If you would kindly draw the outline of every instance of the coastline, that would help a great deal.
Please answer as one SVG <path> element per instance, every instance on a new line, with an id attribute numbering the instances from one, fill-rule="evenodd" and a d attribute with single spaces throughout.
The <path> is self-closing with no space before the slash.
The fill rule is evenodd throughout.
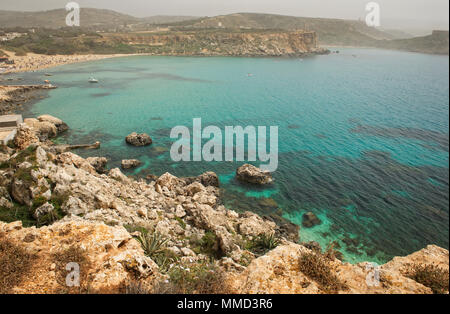
<path id="1" fill-rule="evenodd" d="M 21 270 L 1 273 L 7 284 L 0 287 L 0 293 L 124 293 L 137 284 L 147 288 L 142 293 L 167 293 L 284 294 L 415 294 L 448 293 L 448 251 L 433 244 L 406 256 L 399 256 L 376 268 L 368 263 L 350 264 L 341 260 L 332 246 L 324 251 L 314 243 L 299 242 L 298 231 L 251 212 L 239 213 L 220 204 L 220 182 L 215 172 L 207 172 L 197 177 L 176 177 L 168 173 L 152 179 L 138 181 L 126 176 L 119 168 L 106 170 L 107 159 L 103 157 L 83 158 L 48 140 L 69 129 L 63 121 L 53 116 L 43 115 L 21 124 L 12 147 L 3 147 L 1 175 L 11 173 L 13 178 L 2 183 L 8 194 L 0 198 L 5 222 L 0 221 L 1 244 L 8 249 L 18 247 L 34 255 L 20 254 L 19 259 L 34 259 L 37 266 L 32 268 L 27 279 L 19 282 L 14 280 Z M 72 256 L 75 251 L 79 263 L 87 267 L 87 273 L 77 291 L 61 284 L 55 271 L 62 256 Z M 159 253 L 152 253 L 146 250 L 147 237 L 150 233 L 163 240 Z M 33 217 L 22 220 L 13 213 L 31 211 Z M 380 273 L 379 279 L 368 281 L 374 270 Z M 416 275 L 423 273 L 433 277 L 430 281 Z M 9 258 L 6 267 L 15 264 Z M 191 280 L 191 285 L 183 286 L 187 279 Z M 167 291 L 161 288 L 162 283 L 166 284 Z M 196 277 L 191 278 L 190 269 Z"/>
<path id="2" fill-rule="evenodd" d="M 116 54 L 100 55 L 96 54 L 78 55 L 45 55 L 39 54 L 29 53 L 25 56 L 17 56 L 12 52 L 4 51 L 10 59 L 14 61 L 15 65 L 10 65 L 10 68 L 1 74 L 5 75 L 8 74 L 26 72 L 33 72 L 58 66 L 63 65 L 83 62 L 94 61 L 111 58 L 128 56 L 137 55 L 135 54 Z"/>
<path id="3" fill-rule="evenodd" d="M 39 175 L 49 180 L 31 180 L 26 191 L 42 186 L 53 199 L 43 205 L 43 209 L 55 202 L 58 191 L 52 185 L 58 186 L 74 192 L 60 203 L 70 215 L 48 228 L 27 229 L 15 221 L 8 225 L 0 223 L 0 227 L 10 241 L 31 250 L 38 247 L 42 265 L 48 265 L 51 254 L 51 245 L 22 242 L 26 235 L 32 232 L 40 239 L 66 240 L 70 243 L 81 243 L 86 246 L 86 257 L 95 266 L 89 271 L 92 275 L 117 279 L 113 284 L 99 280 L 94 282 L 96 290 L 121 293 L 119 286 L 135 279 L 135 269 L 122 269 L 121 265 L 137 265 L 144 260 L 155 275 L 139 273 L 140 282 L 146 282 L 152 289 L 156 289 L 159 276 L 168 276 L 163 265 L 155 264 L 154 260 L 145 255 L 139 243 L 131 237 L 137 233 L 122 227 L 136 221 L 144 225 L 150 223 L 170 241 L 170 251 L 182 262 L 173 262 L 175 269 L 203 267 L 203 261 L 209 258 L 210 250 L 201 251 L 193 235 L 198 234 L 213 235 L 219 253 L 227 252 L 224 257 L 215 258 L 213 266 L 224 273 L 225 281 L 235 293 L 433 293 L 431 289 L 411 279 L 406 271 L 409 264 L 426 265 L 437 264 L 448 273 L 448 251 L 432 245 L 406 257 L 398 257 L 380 267 L 384 284 L 377 287 L 363 285 L 370 272 L 365 263 L 352 265 L 341 261 L 334 256 L 321 255 L 313 243 L 298 243 L 283 235 L 277 248 L 272 249 L 262 255 L 253 252 L 245 245 L 265 234 L 278 234 L 284 229 L 261 216 L 235 212 L 216 203 L 218 192 L 216 187 L 203 185 L 202 177 L 192 184 L 192 178 L 179 178 L 166 174 L 149 183 L 126 177 L 116 168 L 105 174 L 92 168 L 101 157 L 86 159 L 68 152 L 58 154 L 51 143 L 37 143 L 28 160 L 24 161 L 22 167 L 8 169 L 19 175 L 18 169 L 27 169 L 27 162 L 37 169 Z M 308 275 L 308 269 L 291 267 L 294 262 L 300 260 L 307 256 L 326 262 L 325 266 L 346 286 L 325 285 L 315 278 Z M 49 276 L 41 283 L 36 273 L 32 273 L 29 281 L 9 288 L 15 293 L 50 291 L 61 292 L 56 280 Z M 94 232 L 94 236 L 110 242 L 101 250 L 93 246 L 86 230 Z M 108 252 L 108 263 L 113 266 L 114 276 L 99 261 L 98 256 L 103 253 Z M 86 186 L 99 186 L 101 192 L 94 196 L 82 187 Z M 42 136 L 44 128 L 38 130 L 39 122 L 33 120 L 29 128 Z M 122 192 L 119 198 L 113 192 L 118 190 Z M 45 276 L 49 269 L 39 269 Z M 14 154 L 10 151 L 7 158 L 13 159 Z M 263 227 L 262 233 L 251 231 Z M 115 245 L 116 235 L 120 235 L 120 240 Z M 63 178 L 78 178 L 65 182 Z M 47 189 L 44 181 L 52 183 Z M 77 213 L 86 208 L 86 212 Z M 60 254 L 65 254 L 61 247 Z M 58 123 L 56 129 L 62 125 Z"/>

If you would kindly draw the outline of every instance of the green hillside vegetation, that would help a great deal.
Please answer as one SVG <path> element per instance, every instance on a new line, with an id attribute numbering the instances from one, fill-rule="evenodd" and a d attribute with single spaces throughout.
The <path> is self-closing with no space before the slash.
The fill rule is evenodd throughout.
<path id="1" fill-rule="evenodd" d="M 367 26 L 363 21 L 357 21 L 337 19 L 311 18 L 255 13 L 240 13 L 221 16 L 201 18 L 186 16 L 158 16 L 143 18 L 138 18 L 108 10 L 92 9 L 81 9 L 81 28 L 65 28 L 65 17 L 67 13 L 64 9 L 41 12 L 22 12 L 0 11 L 0 31 L 28 33 L 28 35 L 9 41 L 0 43 L 0 49 L 15 51 L 19 53 L 31 52 L 49 54 L 96 53 L 127 53 L 150 52 L 162 53 L 171 52 L 196 52 L 203 48 L 210 49 L 211 42 L 204 38 L 205 32 L 217 32 L 222 33 L 271 30 L 280 33 L 302 29 L 316 32 L 319 46 L 339 46 L 372 47 L 438 54 L 448 54 L 448 32 L 437 32 L 429 36 L 413 38 L 400 31 L 385 31 Z M 156 48 L 145 44 L 132 44 L 131 35 L 138 32 L 155 34 L 162 30 L 166 36 L 176 36 L 183 33 L 193 34 L 196 38 L 192 40 L 193 47 L 185 47 L 183 43 L 169 40 L 165 47 Z M 130 34 L 130 36 L 111 36 L 111 34 Z M 36 33 L 30 32 L 30 28 L 34 28 Z M 220 42 L 220 47 L 228 43 Z"/>
<path id="2" fill-rule="evenodd" d="M 67 26 L 65 20 L 68 13 L 65 9 L 59 9 L 55 10 L 38 12 L 26 12 L 4 11 L 0 11 L 0 25 L 4 28 L 20 27 L 27 28 L 42 28 L 53 29 Z M 83 27 L 108 26 L 115 26 L 134 23 L 138 23 L 140 19 L 113 11 L 109 10 L 82 8 L 80 12 L 80 22 Z"/>
<path id="3" fill-rule="evenodd" d="M 23 55 L 28 52 L 51 55 L 58 54 L 89 54 L 87 53 L 103 54 L 124 53 L 124 54 L 137 52 L 136 48 L 119 41 L 105 41 L 102 36 L 94 32 L 88 32 L 82 29 L 74 28 L 63 28 L 57 30 L 43 29 L 39 29 L 32 33 L 0 44 L 0 48 L 8 51 L 12 51 L 19 55 Z"/>

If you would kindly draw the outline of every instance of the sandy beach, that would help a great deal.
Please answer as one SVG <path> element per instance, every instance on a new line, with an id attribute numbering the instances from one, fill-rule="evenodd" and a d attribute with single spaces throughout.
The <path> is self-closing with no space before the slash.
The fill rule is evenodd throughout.
<path id="1" fill-rule="evenodd" d="M 89 54 L 87 55 L 44 55 L 29 53 L 25 56 L 17 56 L 12 52 L 4 51 L 10 59 L 14 61 L 14 64 L 10 65 L 5 64 L 1 67 L 5 69 L 4 70 L 3 74 L 22 72 L 30 72 L 53 67 L 61 65 L 82 62 L 91 61 L 115 57 L 128 56 L 124 54 L 98 55 Z"/>

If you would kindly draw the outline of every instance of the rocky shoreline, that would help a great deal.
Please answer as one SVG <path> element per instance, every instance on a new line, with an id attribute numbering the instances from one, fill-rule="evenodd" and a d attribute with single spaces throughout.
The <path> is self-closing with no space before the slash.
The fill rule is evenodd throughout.
<path id="1" fill-rule="evenodd" d="M 107 161 L 104 157 L 83 158 L 69 151 L 58 149 L 50 140 L 69 128 L 59 119 L 47 115 L 27 120 L 20 126 L 14 142 L 1 148 L 0 161 L 0 219 L 7 223 L 0 222 L 0 293 L 421 293 L 448 293 L 449 252 L 433 245 L 407 257 L 397 258 L 377 269 L 376 283 L 372 280 L 374 268 L 368 263 L 353 265 L 340 261 L 331 247 L 324 252 L 317 246 L 298 240 L 298 227 L 286 227 L 287 222 L 279 223 L 251 212 L 238 213 L 223 206 L 220 200 L 220 183 L 216 173 L 210 172 L 191 178 L 179 178 L 168 173 L 150 180 L 135 180 L 126 176 L 117 168 L 109 170 L 105 168 Z M 78 263 L 81 270 L 81 287 L 66 287 L 65 280 L 67 263 Z M 447 286 L 432 284 L 417 276 L 419 267 L 447 278 Z M 270 182 L 258 173 L 257 182 Z"/>
<path id="2" fill-rule="evenodd" d="M 39 86 L 16 86 L 0 85 L 0 115 L 11 114 L 24 111 L 26 106 L 36 100 L 44 97 L 47 89 L 45 85 Z"/>

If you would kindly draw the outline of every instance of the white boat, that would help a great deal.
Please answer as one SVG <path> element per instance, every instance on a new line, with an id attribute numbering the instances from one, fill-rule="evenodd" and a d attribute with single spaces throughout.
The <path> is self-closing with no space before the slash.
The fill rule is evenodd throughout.
<path id="1" fill-rule="evenodd" d="M 92 77 L 90 78 L 89 79 L 89 83 L 97 83 L 100 82 L 96 79 Z"/>

